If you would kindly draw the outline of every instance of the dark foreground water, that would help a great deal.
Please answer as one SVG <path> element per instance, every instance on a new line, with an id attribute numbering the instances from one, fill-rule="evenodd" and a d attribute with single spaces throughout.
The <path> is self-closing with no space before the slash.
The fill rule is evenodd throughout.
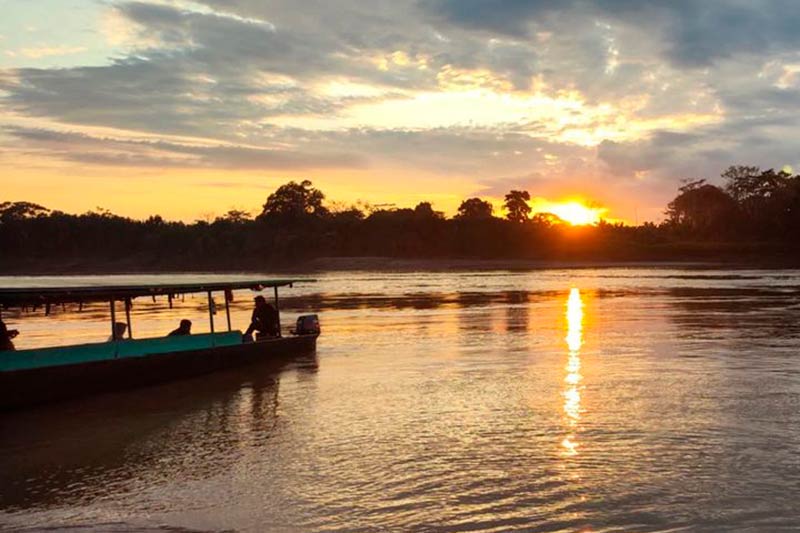
<path id="1" fill-rule="evenodd" d="M 324 329 L 315 357 L 299 358 L 278 374 L 257 366 L 177 383 L 0 415 L 0 524 L 9 529 L 67 528 L 71 531 L 209 530 L 282 531 L 775 531 L 800 529 L 800 271 L 598 269 L 556 271 L 381 274 L 364 272 L 323 275 L 317 284 L 286 290 L 284 324 L 305 310 L 318 310 Z M 98 340 L 108 336 L 107 309 L 97 305 L 79 315 L 66 308 L 48 317 L 5 315 L 8 323 L 22 330 L 18 348 Z M 197 332 L 208 328 L 203 298 L 187 299 L 169 310 L 164 302 L 136 302 L 133 333 L 140 337 L 166 333 L 181 316 L 193 319 Z M 249 295 L 241 293 L 234 309 L 234 326 L 246 326 Z M 2 286 L 49 281 L 0 277 Z"/>

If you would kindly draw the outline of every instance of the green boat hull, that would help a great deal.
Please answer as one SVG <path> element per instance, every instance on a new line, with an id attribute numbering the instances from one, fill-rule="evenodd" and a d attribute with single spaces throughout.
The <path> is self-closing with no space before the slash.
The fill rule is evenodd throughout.
<path id="1" fill-rule="evenodd" d="M 284 364 L 288 358 L 314 352 L 318 335 L 300 335 L 241 344 L 239 332 L 228 333 L 180 339 L 151 339 L 28 351 L 29 360 L 25 361 L 26 352 L 12 352 L 0 355 L 4 360 L 0 365 L 0 410 L 6 410 L 94 394 L 116 391 L 200 375 L 250 363 L 274 361 L 278 365 Z M 63 357 L 58 358 L 59 351 Z"/>

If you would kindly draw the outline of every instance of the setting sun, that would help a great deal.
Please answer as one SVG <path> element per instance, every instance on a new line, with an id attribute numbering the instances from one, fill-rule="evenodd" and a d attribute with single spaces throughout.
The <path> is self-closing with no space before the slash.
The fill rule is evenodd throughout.
<path id="1" fill-rule="evenodd" d="M 533 213 L 552 213 L 564 221 L 572 225 L 585 225 L 598 224 L 608 210 L 607 208 L 597 207 L 590 207 L 578 200 L 571 200 L 559 202 L 553 202 L 542 199 L 538 199 L 532 203 Z"/>
<path id="2" fill-rule="evenodd" d="M 582 225 L 595 224 L 599 222 L 602 214 L 605 210 L 600 208 L 592 208 L 585 206 L 578 202 L 567 202 L 569 203 L 555 204 L 551 207 L 551 212 L 572 225 Z"/>

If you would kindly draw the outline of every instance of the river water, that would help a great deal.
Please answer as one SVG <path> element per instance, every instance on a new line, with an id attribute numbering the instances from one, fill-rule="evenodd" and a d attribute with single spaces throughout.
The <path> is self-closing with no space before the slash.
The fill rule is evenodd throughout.
<path id="1" fill-rule="evenodd" d="M 323 328 L 316 355 L 300 357 L 278 372 L 256 366 L 189 380 L 0 415 L 0 524 L 7 529 L 63 528 L 72 531 L 506 531 L 797 531 L 800 519 L 800 271 L 639 268 L 610 268 L 513 272 L 330 273 L 281 292 L 284 327 L 305 311 L 319 312 Z M 6 323 L 21 330 L 17 348 L 96 341 L 109 336 L 108 308 L 97 304 L 78 313 L 71 307 L 23 315 L 4 312 Z M 196 333 L 209 329 L 205 296 L 179 301 L 136 301 L 133 310 L 134 337 L 163 335 L 183 317 L 192 319 Z M 0 286 L 25 285 L 193 281 L 203 276 L 129 276 L 90 278 L 0 278 Z M 240 291 L 232 307 L 233 328 L 246 326 L 252 296 Z M 217 314 L 217 329 L 224 328 L 224 313 Z"/>

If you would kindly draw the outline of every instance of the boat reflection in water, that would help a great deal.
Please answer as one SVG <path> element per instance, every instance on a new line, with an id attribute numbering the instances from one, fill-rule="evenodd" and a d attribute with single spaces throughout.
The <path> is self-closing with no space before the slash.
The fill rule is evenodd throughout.
<path id="1" fill-rule="evenodd" d="M 306 381 L 317 373 L 318 361 L 315 352 L 290 359 L 266 360 L 200 377 L 99 396 L 90 396 L 68 402 L 3 414 L 3 422 L 16 431 L 3 433 L 0 442 L 0 470 L 4 477 L 0 506 L 4 511 L 21 513 L 25 509 L 46 509 L 52 506 L 78 506 L 83 502 L 101 502 L 112 486 L 120 502 L 138 494 L 142 486 L 162 486 L 189 473 L 190 479 L 212 480 L 234 468 L 248 452 L 265 446 L 274 435 L 279 418 L 281 378 L 289 377 L 295 381 Z"/>
<path id="2" fill-rule="evenodd" d="M 563 393 L 564 399 L 564 415 L 567 434 L 561 442 L 565 455 L 578 455 L 577 433 L 581 414 L 581 397 L 582 383 L 580 351 L 583 343 L 583 320 L 584 316 L 583 305 L 579 289 L 572 287 L 566 305 L 566 318 L 567 334 L 565 339 L 568 349 L 568 359 L 565 369 L 567 373 L 564 379 L 566 385 Z"/>

